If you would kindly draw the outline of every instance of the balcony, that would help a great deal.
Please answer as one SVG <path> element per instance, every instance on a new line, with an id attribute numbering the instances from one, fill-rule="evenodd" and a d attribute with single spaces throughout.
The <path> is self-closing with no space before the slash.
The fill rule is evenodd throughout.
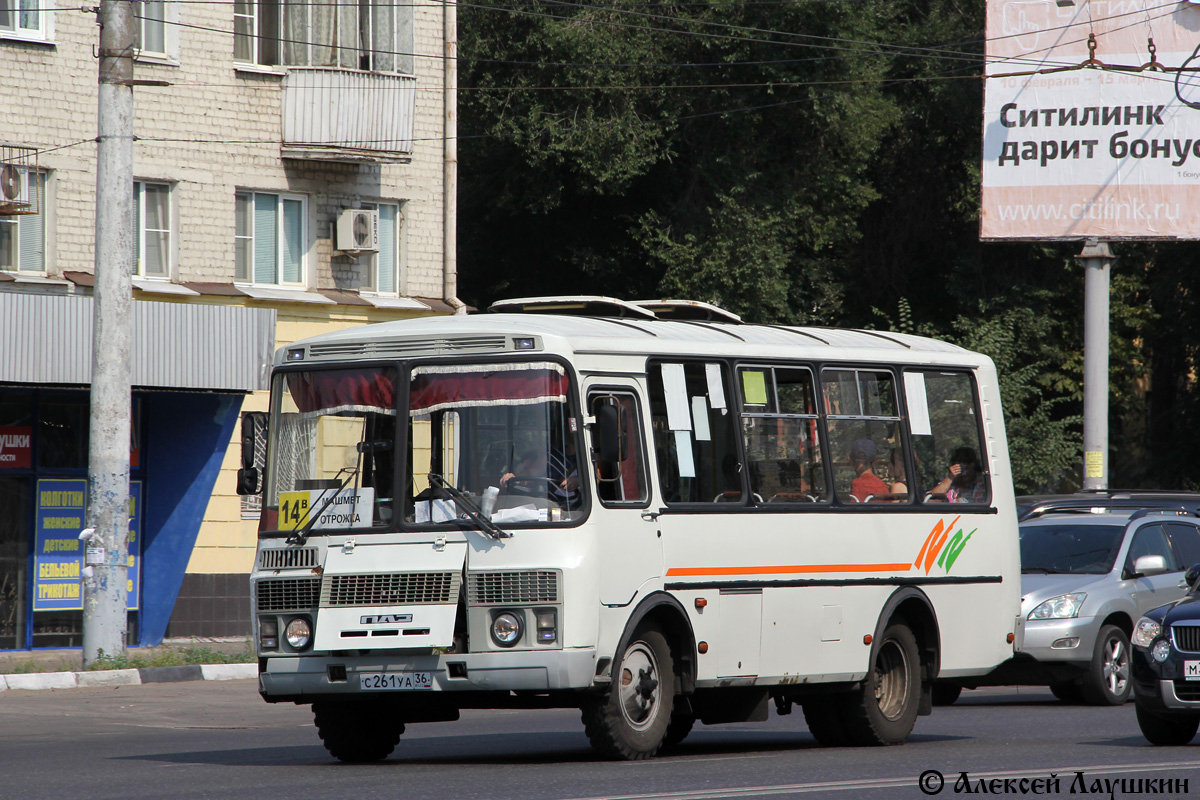
<path id="1" fill-rule="evenodd" d="M 346 162 L 406 162 L 411 159 L 416 87 L 416 78 L 409 76 L 331 68 L 291 67 L 284 78 L 282 108 L 283 158 Z"/>

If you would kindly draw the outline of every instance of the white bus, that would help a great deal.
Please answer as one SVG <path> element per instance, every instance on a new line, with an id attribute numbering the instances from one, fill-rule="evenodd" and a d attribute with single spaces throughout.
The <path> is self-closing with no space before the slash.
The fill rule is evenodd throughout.
<path id="1" fill-rule="evenodd" d="M 341 761 L 376 761 L 392 753 L 407 723 L 456 720 L 461 709 L 578 707 L 592 745 L 609 757 L 641 760 L 681 741 L 696 724 L 761 720 L 799 705 L 812 735 L 826 746 L 892 744 L 906 740 L 918 715 L 930 713 L 933 680 L 982 675 L 1012 655 L 1019 636 L 1019 559 L 1015 506 L 995 368 L 988 358 L 946 343 L 903 334 L 751 324 L 704 303 L 575 297 L 507 300 L 482 313 L 376 324 L 315 337 L 281 348 L 275 360 L 269 418 L 245 416 L 239 492 L 263 494 L 258 552 L 251 580 L 261 695 L 269 702 L 311 703 L 323 744 Z M 252 444 L 265 422 L 267 445 L 261 475 Z"/>

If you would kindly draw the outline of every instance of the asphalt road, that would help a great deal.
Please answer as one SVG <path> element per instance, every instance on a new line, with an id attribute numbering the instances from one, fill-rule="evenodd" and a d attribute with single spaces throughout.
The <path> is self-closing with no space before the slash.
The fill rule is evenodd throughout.
<path id="1" fill-rule="evenodd" d="M 1180 748 L 1151 748 L 1138 732 L 1132 704 L 1119 708 L 1066 707 L 1040 688 L 967 691 L 958 703 L 920 719 L 907 745 L 888 748 L 819 748 L 807 731 L 800 712 L 756 724 L 699 726 L 676 751 L 649 762 L 629 763 L 601 761 L 589 747 L 576 711 L 464 712 L 460 722 L 410 726 L 391 759 L 376 765 L 343 765 L 330 758 L 319 742 L 307 707 L 263 704 L 250 681 L 155 684 L 119 688 L 0 693 L 0 798 L 113 799 L 166 798 L 409 798 L 557 800 L 620 798 L 627 800 L 721 800 L 744 797 L 878 799 L 929 797 L 917 787 L 918 775 L 934 769 L 946 776 L 940 797 L 952 797 L 960 773 L 969 772 L 973 794 L 982 794 L 978 780 L 999 778 L 989 796 L 1009 778 L 1010 796 L 1033 796 L 1032 783 L 1022 793 L 1020 781 L 1059 777 L 1058 791 L 1043 796 L 1081 795 L 1074 773 L 1083 771 L 1087 797 L 1106 779 L 1188 779 L 1188 792 L 1142 792 L 1139 797 L 1200 797 L 1200 743 Z M 1113 797 L 1135 796 L 1118 788 Z"/>

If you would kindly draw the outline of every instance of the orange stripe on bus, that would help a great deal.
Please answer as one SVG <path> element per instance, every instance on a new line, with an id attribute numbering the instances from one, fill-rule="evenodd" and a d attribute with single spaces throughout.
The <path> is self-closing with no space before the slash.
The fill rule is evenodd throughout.
<path id="1" fill-rule="evenodd" d="M 847 564 L 772 566 L 671 568 L 667 570 L 667 576 L 761 575 L 770 574 L 795 574 L 849 572 L 905 572 L 910 570 L 913 565 L 906 563 L 897 564 Z"/>

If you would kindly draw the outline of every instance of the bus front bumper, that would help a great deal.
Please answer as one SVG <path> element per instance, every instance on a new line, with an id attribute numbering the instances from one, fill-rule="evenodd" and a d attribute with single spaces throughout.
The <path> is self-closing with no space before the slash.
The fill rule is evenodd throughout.
<path id="1" fill-rule="evenodd" d="M 385 692 L 410 691 L 425 693 L 488 691 L 542 692 L 585 689 L 595 684 L 596 650 L 584 649 L 495 652 L 464 654 L 409 654 L 374 651 L 365 655 L 342 656 L 326 655 L 292 655 L 268 656 L 260 661 L 260 694 L 268 701 L 280 700 L 305 702 L 333 695 L 375 695 Z"/>

